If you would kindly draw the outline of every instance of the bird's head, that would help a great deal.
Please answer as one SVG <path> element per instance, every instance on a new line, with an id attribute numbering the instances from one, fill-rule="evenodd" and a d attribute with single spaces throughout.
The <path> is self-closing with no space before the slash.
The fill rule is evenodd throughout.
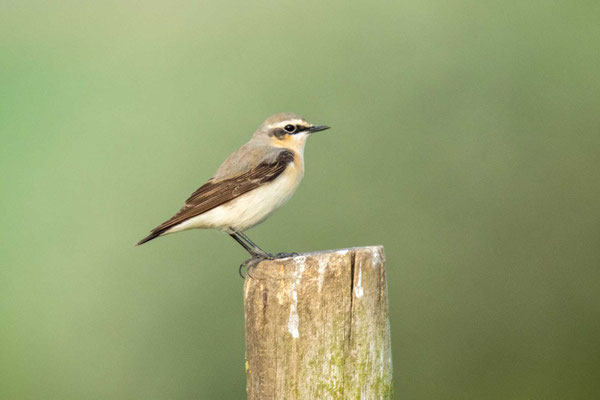
<path id="1" fill-rule="evenodd" d="M 270 145 L 277 147 L 281 147 L 300 152 L 302 152 L 307 138 L 310 134 L 324 130 L 329 129 L 329 127 L 324 125 L 313 125 L 300 116 L 290 113 L 278 113 L 266 119 L 256 132 L 254 136 L 267 140 Z"/>

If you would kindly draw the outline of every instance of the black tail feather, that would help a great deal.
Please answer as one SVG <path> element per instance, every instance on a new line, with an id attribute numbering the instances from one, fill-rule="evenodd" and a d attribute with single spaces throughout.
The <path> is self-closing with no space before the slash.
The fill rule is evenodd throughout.
<path id="1" fill-rule="evenodd" d="M 154 231 L 150 234 L 138 242 L 135 246 L 139 246 L 162 235 L 166 230 L 161 229 L 161 230 Z"/>

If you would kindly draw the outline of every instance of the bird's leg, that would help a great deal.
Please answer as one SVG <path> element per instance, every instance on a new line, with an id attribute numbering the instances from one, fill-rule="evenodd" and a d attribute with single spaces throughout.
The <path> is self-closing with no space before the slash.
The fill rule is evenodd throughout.
<path id="1" fill-rule="evenodd" d="M 253 258 L 260 258 L 267 259 L 274 258 L 271 254 L 266 252 L 259 247 L 253 242 L 245 235 L 243 233 L 234 231 L 229 235 L 236 240 L 242 247 L 248 251 Z"/>
<path id="2" fill-rule="evenodd" d="M 281 252 L 274 255 L 267 253 L 270 257 L 271 258 L 284 258 L 298 256 L 299 254 L 295 252 Z M 242 232 L 240 231 L 239 230 L 238 235 L 242 238 L 250 245 L 255 249 L 265 252 L 261 249 L 246 235 Z"/>
<path id="3" fill-rule="evenodd" d="M 244 234 L 241 232 L 237 232 L 232 229 L 232 233 L 229 235 L 240 244 L 245 250 L 249 252 L 252 257 L 241 264 L 238 271 L 241 277 L 245 279 L 245 277 L 242 273 L 243 268 L 247 267 L 248 269 L 255 265 L 262 260 L 267 259 L 272 259 L 275 257 L 273 255 L 264 251 Z"/>
<path id="4" fill-rule="evenodd" d="M 247 251 L 252 255 L 254 255 L 250 246 L 245 243 L 240 237 L 238 237 L 236 233 L 230 233 L 229 235 L 241 245 Z"/>
<path id="5" fill-rule="evenodd" d="M 236 234 L 250 246 L 255 253 L 266 258 L 274 258 L 274 256 L 270 253 L 268 253 L 263 250 L 257 245 L 246 235 L 241 231 L 236 232 Z"/>
<path id="6" fill-rule="evenodd" d="M 245 279 L 245 277 L 242 273 L 242 269 L 247 267 L 248 270 L 262 260 L 266 259 L 283 258 L 297 256 L 299 253 L 280 253 L 273 255 L 264 251 L 257 245 L 246 235 L 240 231 L 235 231 L 232 229 L 230 236 L 240 244 L 252 257 L 241 264 L 238 271 L 241 277 Z"/>

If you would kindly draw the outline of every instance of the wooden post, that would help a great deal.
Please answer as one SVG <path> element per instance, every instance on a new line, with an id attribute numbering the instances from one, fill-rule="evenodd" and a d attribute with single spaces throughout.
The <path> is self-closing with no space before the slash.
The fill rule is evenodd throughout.
<path id="1" fill-rule="evenodd" d="M 262 261 L 248 271 L 244 287 L 246 339 L 246 367 L 248 399 L 386 399 L 392 397 L 392 368 L 390 334 L 387 301 L 387 286 L 384 265 L 385 259 L 382 245 L 303 254 L 292 258 Z"/>

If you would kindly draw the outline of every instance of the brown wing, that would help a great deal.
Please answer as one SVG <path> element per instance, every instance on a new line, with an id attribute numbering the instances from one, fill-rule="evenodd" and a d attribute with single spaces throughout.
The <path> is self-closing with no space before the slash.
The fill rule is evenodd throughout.
<path id="1" fill-rule="evenodd" d="M 188 219 L 199 215 L 234 199 L 247 192 L 272 181 L 284 171 L 289 163 L 294 160 L 294 154 L 290 151 L 284 149 L 273 162 L 266 163 L 262 163 L 245 173 L 229 178 L 216 181 L 210 180 L 194 192 L 186 201 L 183 207 L 171 218 L 152 230 L 152 233 L 140 241 L 137 245 L 142 244 L 159 236 L 171 228 Z"/>

